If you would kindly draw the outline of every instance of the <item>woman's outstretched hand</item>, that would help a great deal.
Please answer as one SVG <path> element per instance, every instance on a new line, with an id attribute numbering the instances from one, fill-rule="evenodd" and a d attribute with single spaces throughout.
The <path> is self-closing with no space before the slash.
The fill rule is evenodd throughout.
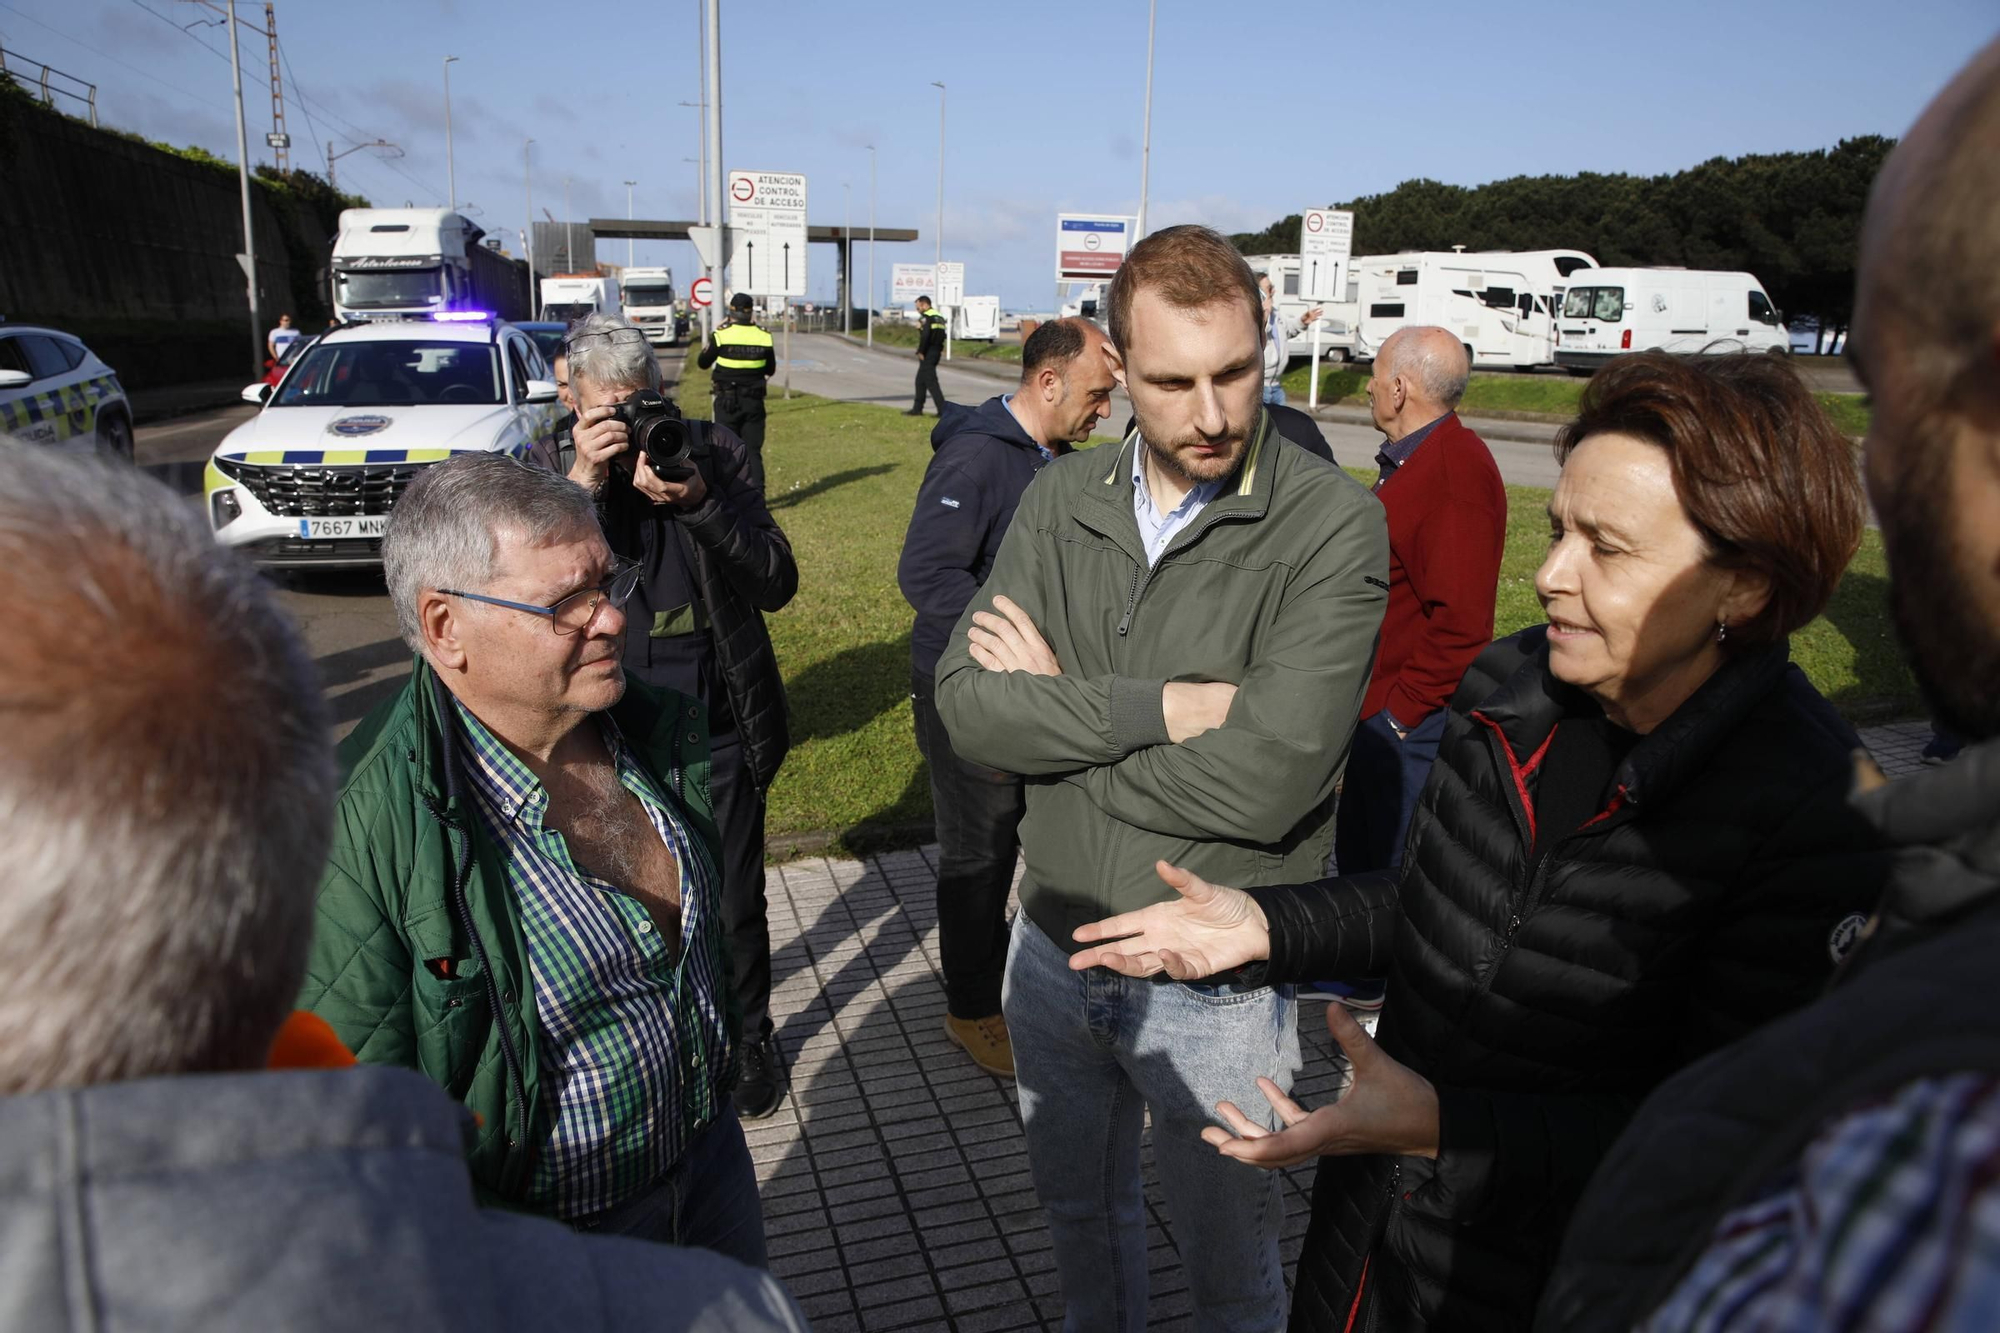
<path id="1" fill-rule="evenodd" d="M 1350 1061 L 1354 1083 L 1339 1101 L 1309 1112 L 1283 1093 L 1273 1081 L 1261 1077 L 1257 1083 L 1284 1126 L 1273 1132 L 1253 1122 L 1229 1101 L 1218 1103 L 1217 1111 L 1231 1128 L 1209 1127 L 1201 1137 L 1226 1156 L 1267 1169 L 1284 1168 L 1323 1155 L 1382 1154 L 1435 1157 L 1438 1151 L 1439 1111 L 1436 1089 L 1428 1080 L 1385 1054 L 1341 1003 L 1327 1004 L 1327 1027 Z"/>
<path id="2" fill-rule="evenodd" d="M 1198 980 L 1269 956 L 1268 919 L 1250 896 L 1239 889 L 1212 884 L 1163 860 L 1156 862 L 1156 873 L 1180 895 L 1172 900 L 1081 926 L 1073 932 L 1074 941 L 1098 947 L 1081 949 L 1069 959 L 1073 971 L 1100 966 L 1135 978 L 1163 972 L 1177 980 Z"/>

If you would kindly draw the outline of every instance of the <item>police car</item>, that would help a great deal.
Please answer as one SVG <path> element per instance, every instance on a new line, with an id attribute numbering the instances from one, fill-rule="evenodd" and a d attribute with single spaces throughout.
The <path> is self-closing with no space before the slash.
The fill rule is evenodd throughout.
<path id="1" fill-rule="evenodd" d="M 72 335 L 42 327 L 0 324 L 0 435 L 77 451 L 96 450 L 129 460 L 134 452 L 131 407 L 115 373 Z"/>
<path id="2" fill-rule="evenodd" d="M 221 442 L 204 470 L 204 507 L 218 542 L 242 549 L 259 564 L 276 567 L 363 567 L 377 565 L 388 514 L 422 468 L 461 452 L 502 452 L 518 456 L 552 435 L 561 414 L 551 373 L 532 339 L 511 325 L 474 311 L 421 320 L 356 323 L 329 331 L 298 357 L 275 387 L 261 382 L 245 387 L 242 396 L 263 409 Z"/>

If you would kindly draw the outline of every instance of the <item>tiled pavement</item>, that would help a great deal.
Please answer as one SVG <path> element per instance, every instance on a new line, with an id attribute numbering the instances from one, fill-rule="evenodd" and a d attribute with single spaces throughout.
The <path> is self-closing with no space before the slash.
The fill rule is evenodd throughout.
<path id="1" fill-rule="evenodd" d="M 820 1330 L 952 1329 L 964 1333 L 1061 1327 L 1051 1242 L 1029 1180 L 1013 1085 L 978 1070 L 944 1035 L 933 894 L 935 846 L 852 862 L 813 858 L 773 868 L 770 876 L 775 1018 L 794 1093 L 772 1119 L 747 1127 L 761 1186 L 772 1265 Z M 1153 1329 L 1187 1328 L 1187 1286 L 1149 1160 L 1146 1165 Z M 1304 1065 L 1295 1094 L 1308 1106 L 1324 1102 L 1339 1078 L 1317 1003 L 1301 1005 Z M 1870 729 L 1864 737 L 1891 777 L 1914 770 L 1929 728 L 1919 722 Z M 1285 1173 L 1284 1268 L 1293 1270 L 1309 1209 L 1311 1164 Z"/>

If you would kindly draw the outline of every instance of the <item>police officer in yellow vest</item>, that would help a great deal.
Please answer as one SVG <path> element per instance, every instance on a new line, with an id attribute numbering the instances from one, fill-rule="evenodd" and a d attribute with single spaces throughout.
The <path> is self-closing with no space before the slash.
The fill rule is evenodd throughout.
<path id="1" fill-rule="evenodd" d="M 919 295 L 916 299 L 920 339 L 916 355 L 920 362 L 915 383 L 915 403 L 905 415 L 922 416 L 926 392 L 935 399 L 939 416 L 943 415 L 946 402 L 938 378 L 938 362 L 945 348 L 947 331 L 945 317 L 934 309 L 929 297 Z"/>
<path id="2" fill-rule="evenodd" d="M 698 357 L 698 366 L 712 369 L 715 421 L 739 435 L 747 448 L 748 477 L 761 493 L 766 483 L 762 455 L 766 421 L 765 398 L 768 379 L 776 372 L 777 360 L 771 333 L 755 323 L 751 295 L 739 291 L 731 297 L 729 321 L 715 331 Z"/>

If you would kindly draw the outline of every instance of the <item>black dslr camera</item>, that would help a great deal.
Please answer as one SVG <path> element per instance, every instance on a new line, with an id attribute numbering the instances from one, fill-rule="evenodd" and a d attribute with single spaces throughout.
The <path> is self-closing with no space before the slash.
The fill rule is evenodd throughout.
<path id="1" fill-rule="evenodd" d="M 644 453 L 650 468 L 662 481 L 679 483 L 687 480 L 697 472 L 693 446 L 693 435 L 675 403 L 656 390 L 642 389 L 614 407 L 611 416 L 627 425 L 633 449 Z"/>

